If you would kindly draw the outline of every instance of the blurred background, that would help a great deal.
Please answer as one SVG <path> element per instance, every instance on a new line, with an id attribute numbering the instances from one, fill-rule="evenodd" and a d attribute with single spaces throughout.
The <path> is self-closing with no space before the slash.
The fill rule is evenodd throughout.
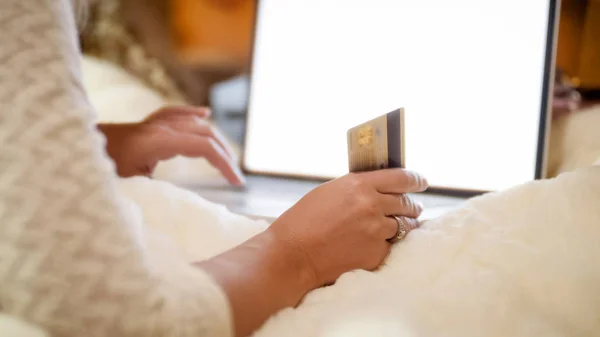
<path id="1" fill-rule="evenodd" d="M 586 100 L 598 100 L 600 91 L 600 0 L 563 0 L 560 18 L 557 57 L 557 67 L 563 71 L 583 95 Z"/>
<path id="2" fill-rule="evenodd" d="M 92 3 L 87 22 L 81 34 L 82 47 L 88 61 L 93 61 L 95 65 L 100 66 L 99 61 L 106 61 L 126 72 L 147 87 L 171 102 L 180 102 L 213 107 L 213 118 L 222 124 L 225 132 L 237 141 L 242 140 L 243 114 L 245 107 L 247 77 L 250 61 L 255 9 L 255 0 L 99 0 Z M 88 82 L 92 85 L 102 82 L 119 81 L 107 78 L 107 73 L 88 73 Z"/>
<path id="3" fill-rule="evenodd" d="M 81 34 L 81 44 L 85 55 L 84 74 L 92 99 L 104 121 L 125 121 L 135 119 L 161 105 L 182 103 L 213 107 L 213 122 L 236 144 L 241 145 L 243 141 L 244 122 L 256 0 L 97 0 L 92 3 L 87 23 Z M 557 56 L 556 97 L 579 97 L 575 110 L 595 104 L 600 98 L 600 0 L 563 0 L 561 8 Z M 564 113 L 556 109 L 556 116 Z"/>

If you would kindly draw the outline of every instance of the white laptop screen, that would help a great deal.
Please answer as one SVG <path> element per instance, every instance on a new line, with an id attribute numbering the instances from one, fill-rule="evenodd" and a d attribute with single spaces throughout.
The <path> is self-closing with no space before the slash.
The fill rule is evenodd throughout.
<path id="1" fill-rule="evenodd" d="M 464 0 L 259 0 L 258 5 L 244 155 L 244 167 L 248 172 L 332 179 L 348 172 L 346 131 L 353 126 L 401 107 L 405 107 L 405 155 L 407 168 L 421 172 L 433 186 L 445 189 L 487 191 L 501 189 L 537 178 L 541 174 L 546 120 L 548 82 L 554 37 L 555 2 L 550 0 L 508 0 L 498 1 Z"/>

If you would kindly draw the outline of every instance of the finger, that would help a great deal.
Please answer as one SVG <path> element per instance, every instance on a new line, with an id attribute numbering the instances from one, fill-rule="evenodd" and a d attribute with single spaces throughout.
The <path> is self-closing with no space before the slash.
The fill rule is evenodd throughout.
<path id="1" fill-rule="evenodd" d="M 188 106 L 182 105 L 184 106 L 171 106 L 162 108 L 157 111 L 148 117 L 147 120 L 148 121 L 161 119 L 166 120 L 183 116 L 193 116 L 201 118 L 206 118 L 210 117 L 211 113 L 210 109 L 206 107 L 200 107 Z"/>
<path id="2" fill-rule="evenodd" d="M 400 216 L 397 221 L 393 216 L 388 218 L 393 221 L 396 230 L 392 233 L 388 233 L 388 236 L 386 236 L 386 240 L 393 242 L 398 241 L 397 237 L 402 229 L 406 232 L 405 236 L 399 239 L 401 240 L 412 231 L 420 227 L 420 223 L 417 219 L 404 217 Z"/>
<path id="3" fill-rule="evenodd" d="M 208 145 L 209 143 L 207 152 L 203 156 L 217 169 L 218 169 L 229 182 L 234 185 L 240 186 L 245 184 L 245 180 L 242 173 L 230 157 L 227 156 L 224 150 L 212 139 L 206 137 Z"/>
<path id="4" fill-rule="evenodd" d="M 214 139 L 225 151 L 229 158 L 238 161 L 232 149 L 229 145 L 225 138 L 218 130 L 214 128 L 206 121 L 196 117 L 187 118 L 177 120 L 170 123 L 170 127 L 174 129 L 179 131 L 184 132 L 195 134 L 199 136 L 209 137 Z"/>
<path id="5" fill-rule="evenodd" d="M 423 177 L 416 173 L 405 169 L 395 169 L 386 169 L 361 173 L 368 182 L 372 183 L 376 190 L 382 193 L 388 193 L 397 194 L 419 192 L 426 190 L 428 186 L 427 180 Z"/>
<path id="6" fill-rule="evenodd" d="M 399 228 L 398 223 L 394 217 L 390 216 L 385 216 L 384 221 L 382 228 L 382 232 L 381 237 L 384 240 L 388 240 L 396 236 L 398 232 Z"/>
<path id="7" fill-rule="evenodd" d="M 214 139 L 191 134 L 174 133 L 170 134 L 166 133 L 156 140 L 156 145 L 154 153 L 157 160 L 165 160 L 180 155 L 188 157 L 203 157 L 211 163 L 215 168 L 219 170 L 226 179 L 233 185 L 243 185 L 245 180 L 241 172 L 227 155 L 224 150 Z"/>
<path id="8" fill-rule="evenodd" d="M 403 217 L 404 220 L 406 225 L 409 232 L 418 228 L 421 226 L 421 222 L 417 219 L 415 218 L 411 218 Z"/>
<path id="9" fill-rule="evenodd" d="M 383 194 L 379 200 L 382 209 L 386 216 L 390 216 L 394 215 L 399 216 L 403 216 L 411 218 L 418 218 L 421 214 L 423 210 L 423 207 L 421 203 L 415 201 L 410 197 L 404 194 L 400 195 Z"/>

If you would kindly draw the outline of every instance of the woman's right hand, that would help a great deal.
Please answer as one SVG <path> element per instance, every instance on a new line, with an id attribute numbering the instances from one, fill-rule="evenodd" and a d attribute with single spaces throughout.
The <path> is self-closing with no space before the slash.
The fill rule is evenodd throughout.
<path id="1" fill-rule="evenodd" d="M 421 192 L 427 188 L 427 181 L 415 173 L 400 169 L 389 169 L 370 172 L 350 174 L 322 185 L 309 193 L 273 223 L 268 229 L 236 247 L 217 256 L 197 264 L 215 279 L 228 296 L 235 330 L 237 336 L 247 336 L 257 328 L 269 317 L 285 307 L 296 306 L 310 290 L 332 283 L 343 273 L 357 269 L 371 270 L 377 268 L 388 255 L 391 245 L 387 240 L 397 235 L 398 223 L 391 215 L 402 216 L 408 230 L 418 227 L 416 219 L 423 208 L 407 197 L 404 193 Z"/>
<path id="2" fill-rule="evenodd" d="M 409 230 L 419 227 L 417 219 L 423 208 L 404 193 L 423 192 L 427 187 L 427 181 L 416 173 L 402 169 L 388 169 L 361 173 L 352 173 L 322 185 L 309 193 L 271 225 L 268 230 L 282 244 L 303 258 L 314 277 L 314 288 L 333 283 L 342 274 L 348 271 L 358 269 L 372 270 L 377 268 L 389 254 L 391 244 L 386 240 L 396 236 L 398 229 L 398 222 L 392 216 L 402 217 Z"/>

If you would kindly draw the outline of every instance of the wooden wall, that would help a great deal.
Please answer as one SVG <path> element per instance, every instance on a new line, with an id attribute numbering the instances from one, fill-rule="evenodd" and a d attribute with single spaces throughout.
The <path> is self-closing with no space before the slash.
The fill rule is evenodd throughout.
<path id="1" fill-rule="evenodd" d="M 212 67 L 218 69 L 237 69 L 246 67 L 249 62 L 253 32 L 255 5 L 255 0 L 171 0 L 171 26 L 179 53 L 185 62 L 201 67 Z"/>
<path id="2" fill-rule="evenodd" d="M 600 1 L 589 1 L 585 20 L 585 24 L 582 35 L 582 43 L 580 55 L 578 76 L 582 87 L 600 89 Z"/>
<path id="3" fill-rule="evenodd" d="M 582 88 L 600 90 L 600 0 L 564 0 L 562 4 L 559 28 L 559 33 L 557 55 L 557 66 L 563 69 L 568 75 L 572 77 L 575 83 Z"/>

